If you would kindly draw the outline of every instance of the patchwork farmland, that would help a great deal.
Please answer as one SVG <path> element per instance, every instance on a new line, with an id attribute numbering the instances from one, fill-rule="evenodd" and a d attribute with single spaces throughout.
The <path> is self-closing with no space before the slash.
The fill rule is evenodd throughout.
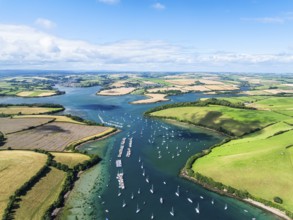
<path id="1" fill-rule="evenodd" d="M 80 124 L 61 122 L 52 122 L 47 124 L 23 131 L 12 133 L 6 131 L 6 141 L 2 147 L 2 148 L 25 149 L 43 149 L 49 151 L 63 151 L 67 147 L 73 144 L 77 144 L 90 139 L 97 137 L 106 132 L 111 132 L 113 128 L 110 128 L 99 126 L 80 125 Z M 20 131 L 24 127 L 22 124 L 25 119 L 0 119 L 2 124 L 2 120 L 7 124 L 13 122 Z M 27 119 L 32 123 L 36 124 L 44 122 L 44 119 L 32 119 Z M 17 125 L 18 120 L 21 124 L 21 125 Z M 12 129 L 8 130 L 12 132 Z M 49 119 L 45 119 L 45 121 Z M 16 131 L 16 129 L 13 130 Z"/>

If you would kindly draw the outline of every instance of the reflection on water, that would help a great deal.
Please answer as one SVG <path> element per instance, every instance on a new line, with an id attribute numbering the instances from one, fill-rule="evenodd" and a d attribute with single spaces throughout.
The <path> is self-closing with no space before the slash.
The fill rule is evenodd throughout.
<path id="1" fill-rule="evenodd" d="M 275 217 L 251 206 L 230 198 L 221 196 L 203 189 L 199 186 L 178 177 L 178 173 L 189 157 L 197 152 L 221 141 L 224 137 L 214 132 L 188 125 L 172 124 L 159 120 L 143 117 L 143 112 L 149 108 L 162 104 L 140 105 L 127 104 L 142 97 L 130 95 L 115 97 L 94 96 L 99 87 L 90 88 L 60 88 L 67 91 L 67 95 L 33 99 L 13 98 L 1 98 L 0 102 L 15 103 L 53 102 L 64 105 L 69 113 L 75 114 L 99 122 L 103 120 L 108 123 L 115 123 L 122 126 L 122 132 L 110 138 L 101 141 L 84 144 L 81 149 L 93 153 L 97 153 L 104 158 L 102 162 L 84 174 L 78 182 L 67 203 L 61 218 L 66 219 L 92 219 L 112 219 L 116 220 L 143 219 L 251 219 L 275 219 Z M 201 94 L 188 94 L 172 97 L 170 102 L 179 101 L 191 101 L 208 96 Z M 123 174 L 123 181 L 126 189 L 119 189 L 117 174 Z M 125 142 L 121 158 L 117 155 L 124 137 Z M 115 160 L 121 160 L 121 167 Z"/>

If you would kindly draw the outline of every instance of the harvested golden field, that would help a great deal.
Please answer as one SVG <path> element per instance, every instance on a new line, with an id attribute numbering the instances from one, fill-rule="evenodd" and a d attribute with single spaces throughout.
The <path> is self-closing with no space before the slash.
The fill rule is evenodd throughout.
<path id="1" fill-rule="evenodd" d="M 6 148 L 10 147 L 14 149 L 43 149 L 49 151 L 62 151 L 68 146 L 72 144 L 76 144 L 89 139 L 87 138 L 92 138 L 100 136 L 104 132 L 105 132 L 110 128 L 100 126 L 96 126 L 82 125 L 73 123 L 57 122 L 53 122 L 33 129 L 6 135 L 7 139 L 3 147 Z"/>
<path id="2" fill-rule="evenodd" d="M 15 219 L 28 219 L 32 220 L 33 219 L 37 220 L 42 218 L 49 206 L 54 203 L 57 199 L 62 189 L 62 186 L 65 180 L 66 173 L 62 171 L 52 167 L 50 172 L 38 182 L 34 185 L 32 189 L 28 191 L 26 195 L 21 197 L 21 201 L 18 203 L 19 207 L 15 213 Z"/>
<path id="3" fill-rule="evenodd" d="M 12 118 L 0 118 L 0 131 L 4 133 L 5 134 L 14 133 L 12 132 L 17 132 L 28 129 L 32 127 L 43 125 L 48 123 L 55 119 L 45 117 L 43 118 L 22 118 L 18 119 Z"/>
<path id="4" fill-rule="evenodd" d="M 107 90 L 103 90 L 97 93 L 99 95 L 110 96 L 114 96 L 125 95 L 130 93 L 134 91 L 137 88 L 131 87 L 122 87 L 120 88 L 115 88 Z"/>
<path id="5" fill-rule="evenodd" d="M 198 80 L 194 79 L 187 78 L 185 79 L 174 79 L 166 80 L 166 82 L 168 82 L 172 84 L 182 86 L 186 86 L 196 84 L 194 83 Z"/>
<path id="6" fill-rule="evenodd" d="M 182 87 L 175 86 L 173 87 L 166 87 L 156 88 L 148 89 L 147 92 L 152 93 L 162 92 L 176 90 L 180 90 L 182 92 L 186 92 L 186 90 L 182 89 Z"/>
<path id="7" fill-rule="evenodd" d="M 120 87 L 124 87 L 126 82 L 128 81 L 125 80 L 119 80 L 121 81 L 117 81 L 112 84 L 111 83 L 111 87 L 116 87 L 116 88 Z"/>
<path id="8" fill-rule="evenodd" d="M 20 106 L 10 106 L 6 107 L 0 107 L 0 114 L 15 115 L 20 113 L 21 114 L 28 115 L 35 114 L 39 114 L 48 113 L 54 111 L 62 109 L 60 108 L 54 108 L 38 107 Z"/>
<path id="9" fill-rule="evenodd" d="M 210 89 L 206 88 L 206 86 L 199 85 L 197 86 L 187 86 L 183 88 L 188 91 L 201 92 L 210 91 Z"/>
<path id="10" fill-rule="evenodd" d="M 0 151 L 0 183 L 1 187 L 0 188 L 0 217 L 2 216 L 5 209 L 10 196 L 14 194 L 15 191 L 19 188 L 40 170 L 45 164 L 47 160 L 47 155 L 29 151 L 22 151 L 14 150 L 12 151 Z"/>
<path id="11" fill-rule="evenodd" d="M 267 89 L 269 90 L 265 90 L 263 91 L 271 94 L 289 93 L 293 93 L 293 89 L 291 90 L 277 89 Z"/>
<path id="12" fill-rule="evenodd" d="M 87 155 L 79 153 L 61 153 L 53 152 L 55 153 L 50 153 L 54 156 L 54 160 L 57 162 L 67 165 L 68 167 L 72 168 L 78 164 L 83 163 L 85 161 L 90 159 L 91 158 Z"/>
<path id="13" fill-rule="evenodd" d="M 223 85 L 224 83 L 220 81 L 211 80 L 203 79 L 199 79 L 201 80 L 197 80 L 200 82 L 207 85 Z"/>
<path id="14" fill-rule="evenodd" d="M 205 87 L 211 90 L 216 91 L 226 91 L 237 90 L 238 88 L 238 87 L 230 85 L 226 85 L 222 84 L 224 85 L 206 85 Z"/>
<path id="15" fill-rule="evenodd" d="M 167 99 L 165 94 L 144 94 L 148 97 L 149 97 L 148 99 L 138 100 L 131 103 L 134 104 L 146 104 L 160 102 L 164 101 L 168 101 L 170 99 Z"/>
<path id="16" fill-rule="evenodd" d="M 55 119 L 55 122 L 67 122 L 79 124 L 84 124 L 84 123 L 77 121 L 74 120 L 66 116 L 58 115 L 26 115 L 18 116 L 19 115 L 12 117 L 16 119 L 27 118 L 42 118 Z"/>
<path id="17" fill-rule="evenodd" d="M 54 91 L 24 91 L 17 93 L 17 96 L 24 97 L 46 97 L 56 95 L 56 92 Z"/>

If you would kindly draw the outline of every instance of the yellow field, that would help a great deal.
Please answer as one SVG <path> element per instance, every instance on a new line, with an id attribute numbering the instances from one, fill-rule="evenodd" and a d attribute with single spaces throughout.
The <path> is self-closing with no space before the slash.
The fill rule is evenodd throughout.
<path id="1" fill-rule="evenodd" d="M 160 102 L 164 101 L 168 101 L 170 99 L 167 99 L 165 94 L 145 94 L 145 95 L 150 98 L 146 99 L 139 100 L 132 102 L 132 104 L 146 104 Z"/>
<path id="2" fill-rule="evenodd" d="M 99 95 L 110 96 L 114 96 L 125 95 L 130 93 L 134 91 L 137 88 L 131 87 L 121 87 L 119 88 L 115 88 L 107 90 L 103 90 L 97 93 Z"/>
<path id="3" fill-rule="evenodd" d="M 54 91 L 43 91 L 39 90 L 41 91 L 24 91 L 17 93 L 17 96 L 24 97 L 46 97 L 55 95 L 57 93 Z"/>
<path id="4" fill-rule="evenodd" d="M 51 168 L 51 171 L 43 178 L 33 186 L 33 187 L 25 196 L 21 197 L 21 201 L 19 203 L 19 207 L 15 213 L 15 219 L 30 219 L 30 220 L 34 219 L 38 220 L 43 218 L 42 217 L 51 204 L 53 204 L 57 199 L 62 189 L 62 186 L 64 182 L 66 177 L 66 173 L 55 168 Z"/>
<path id="5" fill-rule="evenodd" d="M 44 165 L 46 163 L 47 157 L 46 155 L 34 152 L 28 151 L 20 151 L 14 150 L 12 151 L 0 151 L 0 211 L 0 218 L 3 214 L 3 212 L 7 205 L 10 196 L 27 181 L 39 171 Z"/>
<path id="6" fill-rule="evenodd" d="M 10 106 L 6 107 L 0 107 L 0 114 L 4 114 L 15 115 L 20 113 L 26 115 L 35 114 L 39 114 L 48 113 L 56 110 L 60 110 L 60 108 L 55 108 L 37 107 L 19 106 Z"/>
<path id="7" fill-rule="evenodd" d="M 71 168 L 72 168 L 78 164 L 83 163 L 85 161 L 90 159 L 90 157 L 86 155 L 79 153 L 59 153 L 55 152 L 51 154 L 54 156 L 55 161 L 66 165 Z"/>

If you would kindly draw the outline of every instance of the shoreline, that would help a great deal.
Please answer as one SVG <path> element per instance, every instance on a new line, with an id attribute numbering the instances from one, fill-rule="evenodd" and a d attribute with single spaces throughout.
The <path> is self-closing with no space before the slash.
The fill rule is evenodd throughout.
<path id="1" fill-rule="evenodd" d="M 189 176 L 185 173 L 185 169 L 182 169 L 179 174 L 179 176 L 188 180 L 199 185 L 204 188 L 208 190 L 216 193 L 220 195 L 222 195 L 244 202 L 261 209 L 277 216 L 285 220 L 292 220 L 288 215 L 287 217 L 286 213 L 276 208 L 268 206 L 262 203 L 256 201 L 250 198 L 244 199 L 242 199 L 236 196 L 222 190 L 217 189 L 207 184 L 204 184 L 198 181 L 194 178 Z"/>
<path id="2" fill-rule="evenodd" d="M 204 126 L 191 123 L 177 120 L 176 119 L 168 118 L 164 118 L 153 116 L 150 117 L 160 118 L 166 121 L 170 121 L 170 123 L 174 123 L 175 124 L 174 122 L 181 123 L 185 124 L 190 125 L 201 128 L 214 132 L 215 132 L 229 138 L 234 137 L 232 136 L 231 136 L 223 132 L 218 131 L 214 129 Z"/>
<path id="3" fill-rule="evenodd" d="M 198 181 L 193 177 L 188 176 L 188 175 L 185 168 L 182 168 L 179 173 L 179 176 L 199 185 L 206 189 L 221 195 L 227 196 L 238 200 L 244 202 L 261 209 L 277 216 L 285 220 L 293 220 L 288 216 L 287 216 L 285 212 L 273 207 L 269 206 L 266 205 L 260 202 L 254 200 L 250 198 L 244 199 L 242 199 L 236 196 L 222 190 L 217 189 L 207 184 L 204 184 Z M 198 125 L 191 123 L 179 121 L 175 119 L 169 118 L 165 118 L 157 117 L 155 118 L 160 118 L 167 121 L 170 121 L 170 123 L 174 122 L 178 122 L 182 123 L 199 127 L 213 131 L 223 135 L 227 137 L 231 137 L 230 136 L 222 132 L 204 126 Z"/>
<path id="4" fill-rule="evenodd" d="M 91 139 L 89 140 L 81 143 L 75 146 L 75 149 L 78 150 L 85 144 L 86 144 L 97 141 L 105 139 L 116 134 L 120 132 L 122 130 L 117 129 L 116 130 L 109 133 L 105 135 L 100 137 L 101 138 Z"/>

